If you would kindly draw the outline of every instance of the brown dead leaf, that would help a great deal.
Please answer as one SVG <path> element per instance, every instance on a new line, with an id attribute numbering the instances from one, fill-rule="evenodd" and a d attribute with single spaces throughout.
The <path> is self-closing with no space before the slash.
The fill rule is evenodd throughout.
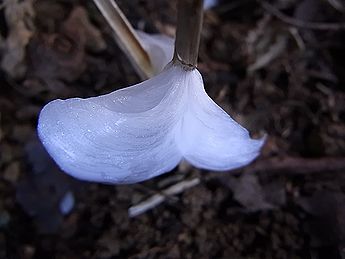
<path id="1" fill-rule="evenodd" d="M 310 197 L 304 197 L 297 200 L 297 202 L 302 208 L 313 216 L 312 220 L 308 223 L 311 234 L 312 240 L 311 239 L 312 244 L 317 246 L 328 245 L 332 244 L 337 245 L 345 246 L 345 210 L 344 206 L 345 200 L 345 195 L 342 193 L 337 191 L 323 190 L 319 190 Z"/>
<path id="2" fill-rule="evenodd" d="M 6 168 L 3 175 L 3 178 L 7 181 L 11 183 L 16 183 L 20 175 L 20 165 L 18 161 L 16 161 L 11 163 L 10 163 Z"/>
<path id="3" fill-rule="evenodd" d="M 78 6 L 73 10 L 68 19 L 64 22 L 63 26 L 63 30 L 68 33 L 75 28 L 82 31 L 81 34 L 85 39 L 85 47 L 90 50 L 96 52 L 102 51 L 106 48 L 106 44 L 103 38 L 101 33 L 90 21 L 88 17 L 87 11 L 82 7 Z"/>
<path id="4" fill-rule="evenodd" d="M 86 66 L 86 49 L 96 52 L 103 50 L 106 45 L 99 30 L 89 22 L 86 10 L 81 7 L 75 7 L 72 11 L 67 19 L 56 33 L 38 33 L 30 42 L 28 51 L 30 66 L 30 73 L 31 77 L 25 80 L 24 85 L 29 88 L 41 89 L 42 84 L 52 92 L 59 93 L 59 95 L 70 95 L 64 82 L 72 82 L 78 79 L 85 70 Z"/>
<path id="5" fill-rule="evenodd" d="M 257 176 L 252 174 L 243 174 L 240 178 L 238 183 L 234 186 L 234 198 L 244 206 L 250 211 L 265 210 L 275 208 L 271 204 L 266 201 L 265 198 L 262 187 L 258 181 Z"/>
<path id="6" fill-rule="evenodd" d="M 8 73 L 11 77 L 15 78 L 19 78 L 23 76 L 26 71 L 25 57 L 26 55 L 26 47 L 28 44 L 34 33 L 34 28 L 33 21 L 35 14 L 33 7 L 33 0 L 20 1 L 18 0 L 5 0 L 5 17 L 8 28 L 9 33 L 4 44 L 4 55 L 1 61 L 1 66 L 4 71 Z"/>
<path id="7" fill-rule="evenodd" d="M 68 82 L 71 82 L 78 78 L 85 68 L 85 64 L 84 41 L 75 28 L 75 34 L 66 35 L 61 33 L 46 34 L 42 33 L 34 37 L 29 46 L 30 68 L 30 74 L 35 77 L 40 79 L 46 82 L 52 80 L 57 80 L 61 79 Z"/>

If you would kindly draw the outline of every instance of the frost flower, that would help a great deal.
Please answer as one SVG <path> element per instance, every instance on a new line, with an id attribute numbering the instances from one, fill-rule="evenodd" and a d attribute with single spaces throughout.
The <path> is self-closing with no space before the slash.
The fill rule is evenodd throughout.
<path id="1" fill-rule="evenodd" d="M 42 110 L 39 118 L 38 129 L 39 136 L 49 153 L 63 170 L 76 178 L 91 181 L 121 184 L 139 182 L 156 176 L 172 170 L 183 158 L 198 168 L 223 171 L 240 167 L 249 163 L 256 158 L 264 141 L 251 139 L 247 130 L 237 123 L 209 97 L 205 91 L 202 78 L 197 69 L 189 70 L 178 64 L 170 63 L 163 71 L 156 76 L 139 84 L 101 96 L 84 99 L 78 98 L 73 98 L 65 100 L 56 100 L 49 103 Z"/>

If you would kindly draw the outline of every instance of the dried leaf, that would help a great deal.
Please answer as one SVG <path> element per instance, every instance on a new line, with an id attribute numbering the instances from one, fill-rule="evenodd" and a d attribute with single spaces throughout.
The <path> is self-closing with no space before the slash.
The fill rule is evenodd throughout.
<path id="1" fill-rule="evenodd" d="M 321 190 L 316 192 L 310 197 L 302 197 L 296 201 L 302 208 L 313 216 L 312 220 L 308 223 L 310 231 L 312 238 L 312 244 L 317 246 L 330 245 L 345 245 L 345 210 L 344 206 L 345 202 L 345 196 L 343 193 L 336 191 Z"/>
<path id="2" fill-rule="evenodd" d="M 85 47 L 90 50 L 96 52 L 102 51 L 106 48 L 106 44 L 104 40 L 100 31 L 90 22 L 87 11 L 83 7 L 77 6 L 79 7 L 74 8 L 70 15 L 63 25 L 63 31 L 69 35 L 76 33 L 76 30 L 78 30 L 79 37 L 85 38 L 81 41 L 85 42 Z"/>
<path id="3" fill-rule="evenodd" d="M 23 76 L 26 71 L 25 56 L 26 58 L 26 48 L 29 42 L 33 35 L 34 31 L 33 21 L 35 14 L 33 7 L 33 0 L 20 1 L 18 0 L 6 0 L 5 3 L 5 17 L 9 32 L 8 36 L 7 36 L 4 48 L 4 55 L 2 59 L 1 64 L 2 69 L 8 73 L 11 77 L 15 78 L 19 78 Z"/>
<path id="4" fill-rule="evenodd" d="M 243 174 L 239 179 L 239 180 L 232 184 L 233 188 L 232 187 L 234 194 L 234 198 L 247 209 L 251 211 L 265 210 L 274 208 L 274 206 L 266 201 L 265 197 L 265 193 L 257 178 L 257 176 L 253 174 Z"/>

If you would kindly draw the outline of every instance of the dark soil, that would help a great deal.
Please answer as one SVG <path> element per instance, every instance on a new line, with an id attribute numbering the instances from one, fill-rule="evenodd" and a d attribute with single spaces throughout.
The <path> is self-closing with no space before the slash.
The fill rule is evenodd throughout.
<path id="1" fill-rule="evenodd" d="M 140 81 L 127 59 L 117 46 L 113 38 L 111 29 L 91 1 L 66 0 L 46 1 L 5 1 L 0 13 L 1 81 L 0 108 L 1 112 L 0 147 L 0 258 L 283 258 L 330 259 L 345 258 L 345 3 L 337 0 L 270 1 L 269 3 L 251 0 L 225 1 L 205 13 L 200 52 L 199 69 L 203 75 L 207 91 L 212 98 L 255 136 L 267 135 L 267 141 L 261 155 L 255 163 L 243 169 L 221 174 L 199 170 L 183 164 L 170 173 L 139 184 L 124 186 L 111 186 L 81 182 L 71 178 L 60 171 L 47 155 L 36 136 L 37 117 L 41 108 L 51 100 L 59 98 L 94 96 L 134 84 Z M 133 0 L 129 1 L 117 1 L 134 27 L 149 32 L 174 33 L 176 18 L 176 1 Z M 200 184 L 166 200 L 163 204 L 135 218 L 128 218 L 128 208 L 173 184 L 190 178 L 200 178 Z M 67 193 L 73 194 L 75 201 L 72 211 L 63 215 L 59 206 Z M 7 12 L 12 14 L 13 21 L 9 21 Z"/>

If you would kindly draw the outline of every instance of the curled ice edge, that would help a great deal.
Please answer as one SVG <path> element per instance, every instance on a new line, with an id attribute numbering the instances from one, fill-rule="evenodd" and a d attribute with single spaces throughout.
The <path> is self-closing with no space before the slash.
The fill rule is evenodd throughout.
<path id="1" fill-rule="evenodd" d="M 264 138 L 259 140 L 251 139 L 247 130 L 236 122 L 209 97 L 205 91 L 201 75 L 197 69 L 187 71 L 182 67 L 171 63 L 158 75 L 144 82 L 101 96 L 84 99 L 78 98 L 73 98 L 65 100 L 55 100 L 47 104 L 40 113 L 38 125 L 38 134 L 46 149 L 63 171 L 79 179 L 107 183 L 125 184 L 143 181 L 172 170 L 184 158 L 196 167 L 205 169 L 223 171 L 237 168 L 246 165 L 256 158 L 264 142 Z"/>

